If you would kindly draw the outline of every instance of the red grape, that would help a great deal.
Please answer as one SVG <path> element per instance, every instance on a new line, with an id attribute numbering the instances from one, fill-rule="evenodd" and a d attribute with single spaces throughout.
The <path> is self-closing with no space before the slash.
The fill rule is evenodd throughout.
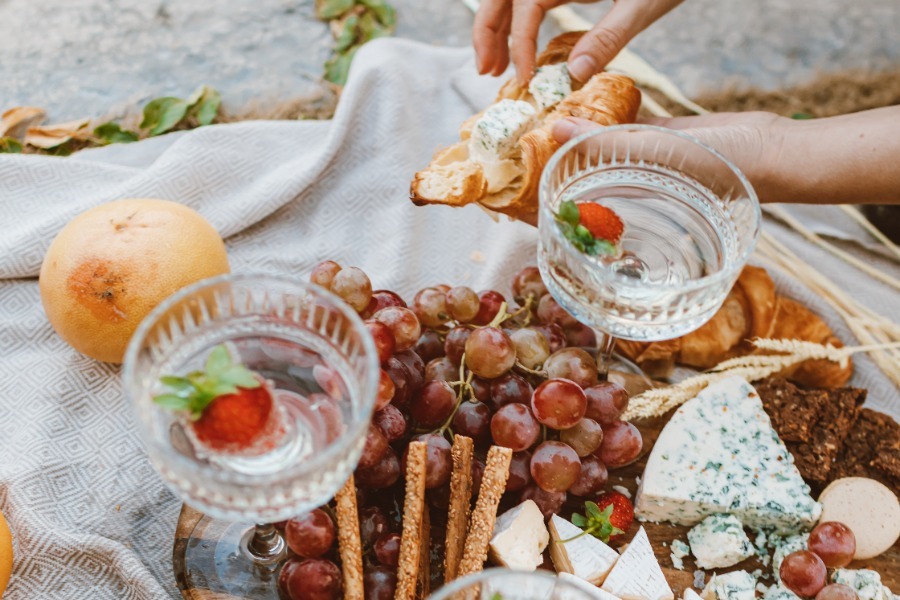
<path id="1" fill-rule="evenodd" d="M 566 492 L 578 479 L 582 467 L 578 456 L 572 448 L 566 444 L 556 441 L 545 441 L 538 446 L 533 453 L 530 465 L 531 474 L 536 484 L 544 490 L 550 492 Z"/>
<path id="2" fill-rule="evenodd" d="M 278 589 L 282 595 L 290 600 L 291 598 L 287 586 L 287 582 L 290 577 L 292 572 L 298 567 L 301 561 L 295 558 L 289 558 L 283 565 L 280 570 L 277 585 Z"/>
<path id="3" fill-rule="evenodd" d="M 444 342 L 436 331 L 430 330 L 425 330 L 420 337 L 413 350 L 426 364 L 433 360 L 444 356 Z"/>
<path id="4" fill-rule="evenodd" d="M 390 404 L 375 412 L 373 416 L 373 424 L 381 430 L 390 444 L 402 437 L 406 432 L 408 426 L 406 418 L 398 408 Z"/>
<path id="5" fill-rule="evenodd" d="M 358 463 L 358 467 L 363 468 L 369 468 L 373 467 L 382 460 L 389 446 L 386 438 L 380 429 L 373 424 L 369 426 L 366 435 L 365 443 Z"/>
<path id="6" fill-rule="evenodd" d="M 433 328 L 440 327 L 450 319 L 447 303 L 446 293 L 436 288 L 425 288 L 417 293 L 412 304 L 412 309 L 418 318 L 421 324 Z"/>
<path id="7" fill-rule="evenodd" d="M 808 542 L 808 549 L 820 557 L 828 568 L 835 568 L 844 567 L 852 561 L 856 550 L 856 542 L 854 533 L 843 523 L 831 521 L 827 522 L 821 522 L 811 531 Z"/>
<path id="8" fill-rule="evenodd" d="M 387 371 L 381 370 L 380 375 L 379 386 L 376 398 L 375 407 L 375 411 L 380 410 L 389 404 L 394 396 L 395 390 L 395 386 Z"/>
<path id="9" fill-rule="evenodd" d="M 493 327 L 483 327 L 473 331 L 465 342 L 465 358 L 466 366 L 476 375 L 490 379 L 498 377 L 509 371 L 515 363 L 516 358 L 515 349 L 510 339 L 501 329 Z"/>
<path id="10" fill-rule="evenodd" d="M 378 311 L 374 316 L 374 319 L 383 323 L 391 329 L 395 340 L 395 351 L 400 352 L 413 348 L 421 334 L 421 327 L 417 317 L 412 311 L 406 308 L 398 307 L 388 307 Z"/>
<path id="11" fill-rule="evenodd" d="M 618 420 L 628 406 L 629 396 L 625 389 L 614 383 L 606 381 L 585 389 L 587 400 L 587 409 L 585 415 L 604 426 L 608 425 Z"/>
<path id="12" fill-rule="evenodd" d="M 285 528 L 285 541 L 294 553 L 304 558 L 317 558 L 330 550 L 336 538 L 336 530 L 335 525 L 330 516 L 324 510 L 316 509 L 308 513 L 289 519 Z"/>
<path id="13" fill-rule="evenodd" d="M 474 377 L 471 382 L 472 390 L 474 397 L 479 401 L 490 404 L 491 402 L 491 384 L 490 380 L 483 379 L 478 377 Z"/>
<path id="14" fill-rule="evenodd" d="M 540 385 L 535 391 L 531 400 L 531 405 L 534 415 L 539 422 L 551 428 L 560 430 L 572 427 L 578 423 L 584 415 L 586 408 L 586 399 L 583 390 L 575 383 L 569 380 L 561 379 L 549 379 Z"/>
<path id="15" fill-rule="evenodd" d="M 544 363 L 550 354 L 550 350 L 549 343 L 543 333 L 533 328 L 525 328 L 514 331 L 510 336 L 516 350 L 517 358 L 522 365 L 529 369 L 536 369 Z"/>
<path id="16" fill-rule="evenodd" d="M 522 492 L 520 497 L 522 502 L 529 499 L 534 500 L 546 520 L 554 514 L 558 514 L 565 503 L 567 496 L 566 492 L 548 492 L 535 485 L 528 485 Z"/>
<path id="17" fill-rule="evenodd" d="M 597 348 L 597 342 L 596 335 L 593 329 L 583 324 L 579 323 L 577 325 L 566 328 L 565 333 L 568 346 L 586 348 Z"/>
<path id="18" fill-rule="evenodd" d="M 499 312 L 501 305 L 505 302 L 505 298 L 498 292 L 490 290 L 479 292 L 479 309 L 476 315 L 470 322 L 478 326 L 488 325 Z"/>
<path id="19" fill-rule="evenodd" d="M 370 302 L 372 295 L 372 287 L 369 279 L 365 272 L 356 267 L 348 267 L 340 270 L 334 277 L 331 284 L 331 291 L 340 297 L 358 312 L 364 311 Z"/>
<path id="20" fill-rule="evenodd" d="M 359 514 L 360 534 L 363 546 L 370 546 L 374 543 L 376 539 L 390 531 L 389 520 L 382 510 L 375 506 L 371 506 L 362 509 Z"/>
<path id="21" fill-rule="evenodd" d="M 513 373 L 509 373 L 491 381 L 490 390 L 491 406 L 494 410 L 511 403 L 519 403 L 526 404 L 530 402 L 533 392 L 532 386 L 523 378 Z"/>
<path id="22" fill-rule="evenodd" d="M 569 493 L 582 497 L 594 496 L 600 492 L 606 484 L 608 480 L 608 472 L 606 466 L 596 457 L 592 455 L 581 457 L 581 470 L 578 479 L 569 489 Z"/>
<path id="23" fill-rule="evenodd" d="M 561 306 L 558 303 L 551 295 L 548 294 L 541 297 L 537 310 L 537 316 L 543 324 L 554 323 L 560 326 L 564 329 L 575 326 L 580 323 Z"/>
<path id="24" fill-rule="evenodd" d="M 593 357 L 581 348 L 564 348 L 550 355 L 543 367 L 549 379 L 557 378 L 571 380 L 581 387 L 586 388 L 597 384 L 598 378 L 597 366 Z"/>
<path id="25" fill-rule="evenodd" d="M 571 428 L 561 431 L 560 436 L 560 440 L 569 445 L 575 450 L 579 457 L 585 457 L 595 452 L 601 445 L 603 438 L 603 431 L 600 425 L 592 419 L 584 418 Z"/>
<path id="26" fill-rule="evenodd" d="M 450 359 L 445 356 L 431 360 L 426 364 L 425 377 L 426 383 L 434 380 L 453 382 L 459 380 L 459 367 L 454 365 Z"/>
<path id="27" fill-rule="evenodd" d="M 516 452 L 525 450 L 532 446 L 538 439 L 540 435 L 540 425 L 533 415 L 531 409 L 525 404 L 513 403 L 502 407 L 494 415 L 491 420 L 491 433 L 495 443 L 501 446 L 507 447 Z"/>
<path id="28" fill-rule="evenodd" d="M 372 293 L 372 297 L 366 309 L 360 313 L 361 317 L 365 319 L 369 319 L 373 317 L 375 313 L 384 308 L 395 306 L 404 308 L 408 307 L 401 297 L 395 293 L 388 290 L 377 290 Z"/>
<path id="29" fill-rule="evenodd" d="M 341 269 L 340 265 L 334 261 L 327 260 L 320 263 L 313 268 L 310 277 L 310 281 L 326 289 L 330 290 L 334 278 Z"/>
<path id="30" fill-rule="evenodd" d="M 395 452 L 392 448 L 388 447 L 383 457 L 377 464 L 370 468 L 358 468 L 355 472 L 355 481 L 358 485 L 378 489 L 383 489 L 391 486 L 400 478 L 400 463 Z"/>
<path id="31" fill-rule="evenodd" d="M 411 376 L 408 369 L 400 360 L 395 357 L 391 357 L 384 365 L 384 370 L 390 377 L 395 387 L 392 404 L 402 407 L 407 405 L 412 393 L 410 382 Z"/>
<path id="32" fill-rule="evenodd" d="M 413 351 L 409 350 L 396 353 L 394 357 L 402 363 L 407 369 L 409 376 L 408 380 L 410 385 L 410 392 L 414 393 L 420 389 L 425 383 L 425 362 Z"/>
<path id="33" fill-rule="evenodd" d="M 826 565 L 819 556 L 810 551 L 797 551 L 786 556 L 782 562 L 779 571 L 779 575 L 783 584 L 789 589 L 799 596 L 810 597 L 816 596 L 826 584 Z"/>
<path id="34" fill-rule="evenodd" d="M 531 295 L 535 301 L 548 293 L 547 289 L 542 279 L 538 268 L 534 266 L 522 268 L 515 276 L 512 283 L 512 291 L 514 300 L 521 305 L 524 305 L 527 298 Z"/>
<path id="35" fill-rule="evenodd" d="M 505 491 L 519 491 L 532 483 L 531 471 L 530 469 L 532 454 L 527 451 L 521 451 L 513 454 L 510 464 L 508 477 Z"/>
<path id="36" fill-rule="evenodd" d="M 289 597 L 293 600 L 337 600 L 342 597 L 342 578 L 340 569 L 331 561 L 323 559 L 305 559 L 290 571 L 286 579 L 285 587 Z"/>
<path id="37" fill-rule="evenodd" d="M 401 535 L 394 533 L 387 533 L 377 538 L 374 544 L 374 551 L 377 559 L 382 565 L 397 568 L 399 561 L 399 556 Z"/>
<path id="38" fill-rule="evenodd" d="M 640 455 L 643 443 L 641 434 L 635 426 L 625 421 L 615 421 L 603 427 L 604 436 L 600 448 L 596 453 L 597 457 L 609 468 L 618 468 L 634 462 Z"/>
<path id="39" fill-rule="evenodd" d="M 413 441 L 427 442 L 426 461 L 426 489 L 433 489 L 442 486 L 449 481 L 452 469 L 451 444 L 442 436 L 438 434 L 427 434 L 415 437 Z M 407 448 L 404 454 L 403 466 L 405 471 Z"/>
<path id="40" fill-rule="evenodd" d="M 446 357 L 458 368 L 461 362 L 463 354 L 465 350 L 466 341 L 473 330 L 471 328 L 463 326 L 458 326 L 449 331 L 445 339 L 445 344 L 444 348 Z"/>
<path id="41" fill-rule="evenodd" d="M 396 575 L 395 570 L 381 566 L 366 569 L 364 577 L 364 600 L 393 600 L 396 588 Z"/>
<path id="42" fill-rule="evenodd" d="M 413 399 L 410 405 L 410 413 L 414 420 L 424 427 L 435 427 L 441 425 L 451 414 L 456 405 L 456 393 L 446 381 L 431 381 L 426 384 Z"/>
<path id="43" fill-rule="evenodd" d="M 549 324 L 539 325 L 530 328 L 533 329 L 541 333 L 548 342 L 549 348 L 549 352 L 553 353 L 567 346 L 567 340 L 563 328 L 553 322 Z"/>
<path id="44" fill-rule="evenodd" d="M 854 589 L 844 584 L 833 583 L 823 587 L 815 597 L 815 600 L 859 600 L 859 597 Z"/>
<path id="45" fill-rule="evenodd" d="M 452 425 L 453 431 L 457 434 L 472 438 L 476 445 L 488 443 L 491 435 L 490 426 L 492 413 L 488 406 L 480 402 L 475 402 L 463 401 L 460 405 L 452 421 Z"/>
<path id="46" fill-rule="evenodd" d="M 472 321 L 478 314 L 481 305 L 479 297 L 472 289 L 464 286 L 459 286 L 449 290 L 446 297 L 448 309 L 452 317 L 461 323 L 466 323 Z"/>

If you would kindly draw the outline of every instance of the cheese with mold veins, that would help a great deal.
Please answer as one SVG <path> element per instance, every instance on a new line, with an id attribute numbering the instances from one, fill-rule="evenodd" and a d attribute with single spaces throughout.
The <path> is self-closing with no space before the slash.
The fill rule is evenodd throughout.
<path id="1" fill-rule="evenodd" d="M 696 558 L 698 567 L 706 569 L 721 568 L 732 566 L 754 554 L 754 548 L 744 531 L 741 522 L 735 516 L 727 514 L 716 514 L 707 517 L 687 533 L 691 551 Z"/>
<path id="2" fill-rule="evenodd" d="M 751 574 L 741 570 L 723 574 L 714 575 L 701 594 L 702 600 L 755 600 L 756 594 L 756 580 Z"/>

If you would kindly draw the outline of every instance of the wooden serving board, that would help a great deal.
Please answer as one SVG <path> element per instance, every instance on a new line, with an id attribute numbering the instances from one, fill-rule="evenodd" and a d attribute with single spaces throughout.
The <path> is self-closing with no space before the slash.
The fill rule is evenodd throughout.
<path id="1" fill-rule="evenodd" d="M 690 527 L 665 524 L 643 523 L 662 569 L 677 598 L 681 598 L 684 589 L 689 587 L 698 588 L 694 583 L 694 573 L 697 569 L 694 558 L 690 556 L 683 558 L 684 570 L 674 569 L 670 555 L 672 542 L 677 539 L 687 542 L 687 533 Z M 177 584 L 185 600 L 235 600 L 234 597 L 202 589 L 188 588 L 184 572 L 185 565 L 184 554 L 189 536 L 203 514 L 184 505 L 176 529 L 173 562 Z M 662 418 L 637 424 L 643 436 L 645 448 L 639 461 L 624 468 L 611 471 L 608 486 L 616 485 L 626 487 L 634 498 L 638 486 L 637 478 L 642 476 L 649 453 L 667 419 Z M 863 568 L 872 569 L 880 573 L 884 584 L 896 593 L 900 593 L 900 540 L 889 551 L 871 560 L 853 562 L 848 568 Z M 445 511 L 431 507 L 432 526 L 431 565 L 433 590 L 439 585 L 443 559 L 442 542 L 446 516 Z M 728 569 L 716 570 L 722 572 L 738 570 L 753 571 L 760 568 L 764 574 L 771 574 L 771 566 L 765 567 L 754 556 Z M 574 512 L 584 513 L 583 499 L 570 498 L 561 515 L 567 518 Z M 641 523 L 636 522 L 628 533 L 628 540 L 636 532 Z M 552 569 L 548 554 L 545 552 L 545 567 Z M 772 585 L 775 581 L 771 578 L 759 580 L 766 585 Z M 712 572 L 707 571 L 704 582 L 708 582 Z"/>

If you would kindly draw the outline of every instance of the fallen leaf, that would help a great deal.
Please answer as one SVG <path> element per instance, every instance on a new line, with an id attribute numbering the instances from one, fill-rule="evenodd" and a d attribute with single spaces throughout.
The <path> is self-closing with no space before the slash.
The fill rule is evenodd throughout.
<path id="1" fill-rule="evenodd" d="M 0 137 L 0 153 L 10 153 L 17 154 L 22 153 L 23 147 L 21 143 L 14 138 L 10 137 Z"/>
<path id="2" fill-rule="evenodd" d="M 203 85 L 201 94 L 197 100 L 191 104 L 190 113 L 197 118 L 198 123 L 202 126 L 211 124 L 217 115 L 221 102 L 221 97 L 217 90 Z"/>
<path id="3" fill-rule="evenodd" d="M 132 131 L 122 129 L 119 123 L 109 122 L 96 127 L 93 132 L 94 137 L 106 144 L 117 143 L 128 143 L 136 141 L 140 138 L 137 133 Z"/>
<path id="4" fill-rule="evenodd" d="M 174 128 L 186 115 L 189 105 L 185 100 L 173 97 L 162 97 L 150 101 L 145 107 L 143 112 L 144 118 L 140 125 L 140 129 L 148 129 L 151 136 L 160 135 Z"/>
<path id="5" fill-rule="evenodd" d="M 90 121 L 85 119 L 83 120 L 75 121 L 42 127 L 32 127 L 28 128 L 24 140 L 25 144 L 42 149 L 54 148 L 73 139 L 81 141 L 90 139 L 90 131 L 86 129 Z"/>
<path id="6" fill-rule="evenodd" d="M 395 9 L 383 0 L 360 0 L 360 4 L 370 9 L 381 24 L 385 27 L 391 29 L 396 25 L 396 14 Z"/>
<path id="7" fill-rule="evenodd" d="M 0 137 L 8 137 L 20 140 L 24 138 L 29 127 L 36 126 L 40 124 L 46 117 L 46 113 L 43 109 L 35 107 L 15 107 L 4 112 L 0 117 Z"/>
<path id="8" fill-rule="evenodd" d="M 344 85 L 346 82 L 350 66 L 358 46 L 355 46 L 345 53 L 339 54 L 328 60 L 325 65 L 325 79 L 337 85 Z"/>
<path id="9" fill-rule="evenodd" d="M 331 20 L 339 17 L 354 6 L 354 0 L 316 0 L 316 16 L 321 20 Z"/>

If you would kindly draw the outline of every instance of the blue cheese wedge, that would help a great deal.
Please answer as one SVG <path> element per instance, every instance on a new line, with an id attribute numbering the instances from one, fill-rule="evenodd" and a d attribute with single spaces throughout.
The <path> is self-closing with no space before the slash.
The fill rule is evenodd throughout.
<path id="1" fill-rule="evenodd" d="M 529 91 L 537 103 L 539 110 L 543 110 L 553 107 L 572 92 L 570 75 L 566 63 L 547 65 L 539 67 L 534 74 L 529 84 Z"/>
<path id="2" fill-rule="evenodd" d="M 522 135 L 528 131 L 537 115 L 534 108 L 529 102 L 508 99 L 504 99 L 487 108 L 474 125 L 469 140 L 469 156 L 477 162 L 495 162 L 510 158 L 516 148 L 517 143 Z"/>
<path id="3" fill-rule="evenodd" d="M 601 584 L 619 558 L 618 553 L 603 542 L 592 535 L 586 535 L 583 530 L 558 515 L 552 515 L 549 524 L 549 531 L 551 539 L 550 555 L 557 572 L 571 574 L 595 585 Z"/>
<path id="4" fill-rule="evenodd" d="M 770 527 L 785 534 L 809 529 L 818 521 L 822 508 L 810 495 L 810 490 L 801 477 L 789 452 L 774 430 L 756 391 L 742 378 L 732 377 L 712 385 L 680 407 L 662 431 L 651 452 L 635 502 L 635 511 L 640 519 L 657 522 L 666 521 L 682 525 L 694 525 L 708 515 L 720 513 L 735 514 L 748 527 Z"/>
<path id="5" fill-rule="evenodd" d="M 655 557 L 651 544 L 642 526 L 619 558 L 612 570 L 608 575 L 601 586 L 603 590 L 624 600 L 674 600 L 674 596 Z"/>
<path id="6" fill-rule="evenodd" d="M 529 499 L 499 516 L 496 521 L 492 538 L 489 544 L 490 557 L 494 562 L 512 569 L 533 571 L 543 563 L 543 552 L 549 541 L 549 534 L 544 522 L 543 515 L 534 501 Z"/>
<path id="7" fill-rule="evenodd" d="M 801 600 L 800 597 L 780 583 L 779 583 L 768 588 L 765 593 L 763 599 L 766 600 Z"/>
<path id="8" fill-rule="evenodd" d="M 832 582 L 847 585 L 856 591 L 859 600 L 890 600 L 892 596 L 891 592 L 882 584 L 880 574 L 876 571 L 864 569 L 857 570 L 847 569 L 836 569 L 832 576 Z"/>
<path id="9" fill-rule="evenodd" d="M 735 516 L 728 514 L 718 514 L 707 517 L 687 533 L 691 551 L 697 560 L 697 564 L 700 568 L 709 569 L 729 567 L 738 563 L 754 554 L 754 547 L 745 533 L 740 520 Z"/>
<path id="10" fill-rule="evenodd" d="M 794 552 L 808 550 L 808 545 L 809 533 L 804 533 L 781 538 L 773 535 L 772 542 L 775 549 L 773 555 L 772 566 L 776 581 L 780 581 L 780 566 L 786 556 Z"/>
<path id="11" fill-rule="evenodd" d="M 690 546 L 686 543 L 677 539 L 672 541 L 670 557 L 675 568 L 682 571 L 684 567 L 682 559 L 690 554 Z"/>
<path id="12" fill-rule="evenodd" d="M 751 574 L 744 571 L 735 571 L 728 573 L 714 575 L 701 594 L 702 600 L 754 600 L 756 595 L 756 580 Z"/>

